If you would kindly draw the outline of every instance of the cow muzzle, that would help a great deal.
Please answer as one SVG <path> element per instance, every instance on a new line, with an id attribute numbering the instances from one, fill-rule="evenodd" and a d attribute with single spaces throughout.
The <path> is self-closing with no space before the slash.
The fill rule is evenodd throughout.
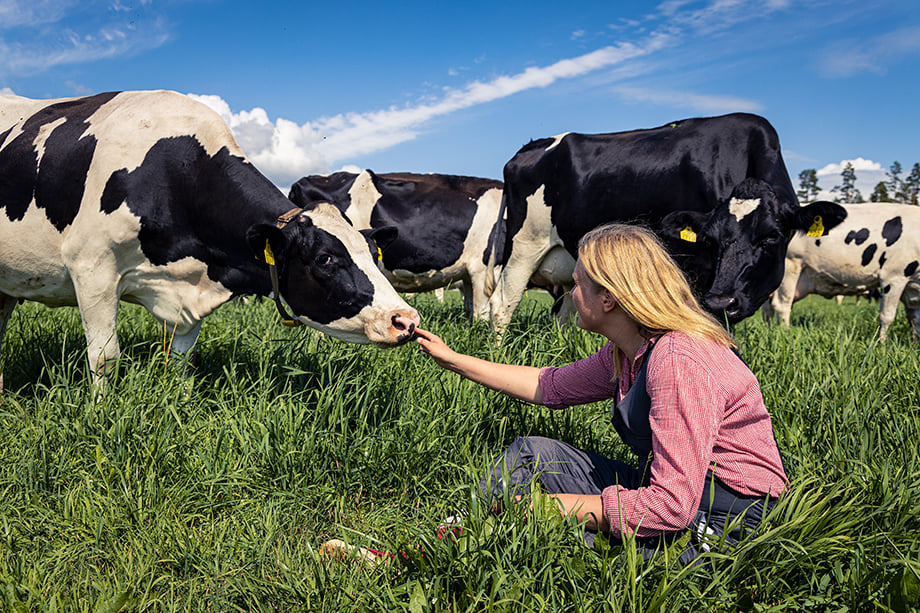
<path id="1" fill-rule="evenodd" d="M 719 319 L 721 320 L 726 317 L 731 321 L 736 321 L 740 318 L 741 312 L 741 306 L 738 300 L 735 296 L 725 295 L 707 295 L 704 300 L 705 307 Z"/>
<path id="2" fill-rule="evenodd" d="M 420 317 L 417 311 L 406 304 L 404 307 L 381 313 L 381 316 L 370 318 L 365 325 L 365 334 L 370 341 L 380 347 L 395 347 L 406 343 L 414 339 L 416 335 L 416 330 L 420 323 Z"/>

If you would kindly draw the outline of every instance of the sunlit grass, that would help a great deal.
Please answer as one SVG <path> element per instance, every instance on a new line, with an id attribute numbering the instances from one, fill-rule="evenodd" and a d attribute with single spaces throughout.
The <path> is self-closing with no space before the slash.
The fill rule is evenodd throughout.
<path id="1" fill-rule="evenodd" d="M 520 506 L 493 517 L 473 496 L 482 467 L 519 433 L 552 436 L 606 454 L 629 458 L 608 422 L 608 407 L 601 403 L 558 413 L 508 399 L 439 369 L 414 346 L 387 351 L 337 342 L 312 331 L 283 328 L 269 302 L 223 307 L 203 324 L 194 378 L 183 378 L 184 365 L 165 360 L 162 332 L 142 309 L 123 305 L 118 329 L 124 352 L 116 379 L 96 401 L 88 390 L 82 331 L 76 311 L 23 304 L 13 316 L 2 355 L 7 389 L 0 403 L 0 599 L 7 610 L 270 611 L 739 611 L 909 611 L 920 607 L 920 347 L 910 341 L 902 312 L 886 344 L 877 343 L 877 306 L 813 298 L 795 306 L 790 330 L 766 327 L 758 315 L 736 329 L 743 356 L 761 381 L 793 488 L 757 535 L 730 554 L 710 553 L 703 568 L 679 567 L 671 554 L 644 562 L 632 546 L 588 550 L 576 525 L 539 505 L 530 513 Z M 555 328 L 544 295 L 527 298 L 500 347 L 486 326 L 466 324 L 458 297 L 449 292 L 446 306 L 425 295 L 414 298 L 427 326 L 459 350 L 503 361 L 542 365 L 567 363 L 601 346 L 601 338 Z M 318 560 L 317 547 L 329 537 L 402 554 L 377 569 Z M 459 540 L 437 538 L 438 522 L 462 509 L 469 513 Z"/>

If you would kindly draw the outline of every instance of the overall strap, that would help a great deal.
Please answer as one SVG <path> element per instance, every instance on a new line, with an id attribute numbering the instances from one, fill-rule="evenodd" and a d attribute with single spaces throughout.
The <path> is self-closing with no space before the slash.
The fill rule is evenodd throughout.
<path id="1" fill-rule="evenodd" d="M 649 416 L 651 403 L 646 387 L 648 362 L 657 341 L 651 344 L 643 357 L 643 361 L 635 380 L 629 390 L 620 401 L 614 400 L 611 413 L 612 422 L 614 427 L 621 438 L 639 458 L 639 468 L 643 475 L 642 482 L 646 485 L 650 477 L 647 470 L 647 465 L 650 461 L 652 449 L 652 436 Z"/>

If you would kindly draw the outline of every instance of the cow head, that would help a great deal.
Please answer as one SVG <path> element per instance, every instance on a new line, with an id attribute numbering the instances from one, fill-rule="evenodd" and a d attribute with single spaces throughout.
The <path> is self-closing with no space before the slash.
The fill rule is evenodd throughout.
<path id="1" fill-rule="evenodd" d="M 372 342 L 381 346 L 394 346 L 412 339 L 419 320 L 418 312 L 403 301 L 378 269 L 376 247 L 350 225 L 335 207 L 327 203 L 319 203 L 302 211 L 289 222 L 282 224 L 256 224 L 247 231 L 247 239 L 251 248 L 261 260 L 273 259 L 277 267 L 279 294 L 299 321 L 341 340 L 357 343 Z"/>
<path id="2" fill-rule="evenodd" d="M 702 305 L 722 320 L 733 324 L 753 314 L 768 298 L 782 280 L 787 244 L 796 230 L 816 236 L 824 235 L 846 217 L 846 211 L 838 204 L 822 201 L 799 207 L 795 200 L 780 198 L 768 182 L 749 178 L 736 186 L 727 202 L 721 204 L 709 214 L 681 211 L 668 215 L 662 224 L 668 238 L 698 243 L 694 256 L 702 261 L 708 259 L 712 270 L 712 283 L 702 297 Z"/>

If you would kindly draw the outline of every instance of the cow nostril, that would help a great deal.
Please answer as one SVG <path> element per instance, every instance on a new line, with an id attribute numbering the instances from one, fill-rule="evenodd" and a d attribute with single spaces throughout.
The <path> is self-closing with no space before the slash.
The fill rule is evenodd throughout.
<path id="1" fill-rule="evenodd" d="M 415 324 L 409 319 L 400 315 L 394 315 L 391 320 L 392 324 L 394 328 L 399 331 L 408 331 L 409 333 L 413 333 L 415 328 Z"/>
<path id="2" fill-rule="evenodd" d="M 726 311 L 730 312 L 738 308 L 738 300 L 733 296 L 727 296 L 724 295 L 720 296 L 712 296 L 706 299 L 706 304 L 713 310 L 722 311 Z"/>

